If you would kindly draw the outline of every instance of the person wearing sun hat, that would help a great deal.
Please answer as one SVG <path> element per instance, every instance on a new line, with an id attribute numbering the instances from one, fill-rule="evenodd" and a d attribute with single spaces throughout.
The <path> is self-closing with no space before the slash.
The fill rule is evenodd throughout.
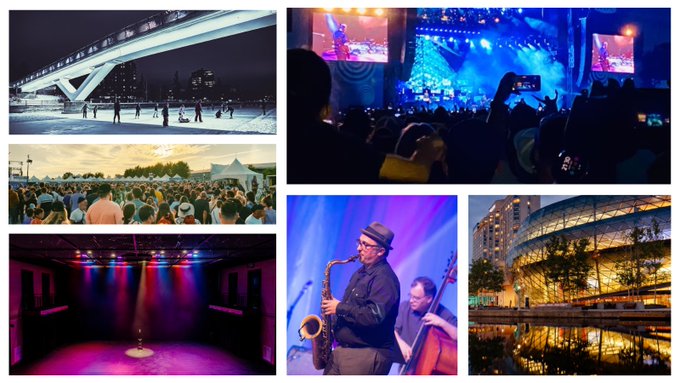
<path id="1" fill-rule="evenodd" d="M 322 301 L 322 311 L 325 316 L 336 315 L 334 334 L 338 345 L 331 354 L 331 358 L 323 374 L 332 375 L 387 375 L 393 362 L 404 363 L 395 338 L 394 330 L 400 299 L 400 287 L 399 280 L 386 259 L 392 247 L 394 232 L 379 222 L 374 222 L 362 230 L 357 242 L 358 259 L 363 265 L 351 277 L 342 299 L 338 300 L 334 298 Z"/>
<path id="2" fill-rule="evenodd" d="M 178 207 L 177 221 L 175 222 L 178 224 L 202 224 L 199 220 L 195 218 L 195 211 L 194 207 L 191 203 L 187 202 L 182 202 Z"/>

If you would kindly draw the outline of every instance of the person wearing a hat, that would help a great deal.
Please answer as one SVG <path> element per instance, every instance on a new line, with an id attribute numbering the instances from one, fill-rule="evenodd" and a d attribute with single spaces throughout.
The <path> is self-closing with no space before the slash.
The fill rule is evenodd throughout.
<path id="1" fill-rule="evenodd" d="M 86 222 L 85 216 L 86 216 L 87 207 L 88 203 L 86 198 L 81 195 L 77 200 L 77 208 L 70 214 L 70 219 L 73 224 L 85 224 Z"/>
<path id="2" fill-rule="evenodd" d="M 341 301 L 336 299 L 322 300 L 321 308 L 324 316 L 336 315 L 334 334 L 339 346 L 334 349 L 324 374 L 331 375 L 387 375 L 393 362 L 402 363 L 403 359 L 399 350 L 394 332 L 400 297 L 400 282 L 386 259 L 389 253 L 394 236 L 391 230 L 378 222 L 374 222 L 361 231 L 361 235 L 357 241 L 358 260 L 364 265 L 352 275 Z"/>
<path id="3" fill-rule="evenodd" d="M 182 202 L 178 207 L 177 221 L 175 222 L 178 224 L 202 224 L 199 220 L 195 218 L 195 211 L 194 207 L 191 203 L 187 202 Z"/>

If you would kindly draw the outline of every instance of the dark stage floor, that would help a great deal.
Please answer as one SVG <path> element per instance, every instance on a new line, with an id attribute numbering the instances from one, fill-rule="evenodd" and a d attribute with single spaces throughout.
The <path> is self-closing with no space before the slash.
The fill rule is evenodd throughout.
<path id="1" fill-rule="evenodd" d="M 145 343 L 144 348 L 153 351 L 153 355 L 143 358 L 127 356 L 125 351 L 136 356 L 135 343 L 98 342 L 88 342 L 69 346 L 56 350 L 40 360 L 11 370 L 11 374 L 24 375 L 229 375 L 274 374 L 274 368 L 265 368 L 265 363 L 253 362 L 235 356 L 221 349 L 208 345 L 193 343 Z"/>

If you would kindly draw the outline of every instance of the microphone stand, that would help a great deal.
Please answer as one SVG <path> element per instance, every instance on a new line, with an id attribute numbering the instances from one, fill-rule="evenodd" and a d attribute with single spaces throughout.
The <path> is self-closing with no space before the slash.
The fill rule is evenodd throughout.
<path id="1" fill-rule="evenodd" d="M 295 307 L 299 302 L 302 297 L 308 288 L 312 284 L 312 280 L 309 280 L 303 287 L 300 291 L 298 295 L 291 305 L 289 307 L 287 313 L 287 329 L 289 326 L 292 315 L 292 313 Z"/>

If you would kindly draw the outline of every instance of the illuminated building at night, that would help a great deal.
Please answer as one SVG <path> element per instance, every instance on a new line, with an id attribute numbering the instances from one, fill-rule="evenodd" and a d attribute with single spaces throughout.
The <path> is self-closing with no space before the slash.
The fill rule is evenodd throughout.
<path id="1" fill-rule="evenodd" d="M 531 214 L 518 231 L 506 261 L 514 277 L 514 288 L 519 302 L 530 305 L 563 302 L 564 294 L 559 285 L 550 282 L 546 276 L 546 246 L 553 237 L 563 236 L 570 241 L 585 239 L 589 241 L 586 249 L 590 255 L 588 262 L 592 266 L 588 275 L 587 287 L 572 298 L 571 302 L 607 302 L 628 300 L 630 288 L 620 284 L 621 261 L 632 255 L 630 234 L 633 227 L 648 228 L 656 221 L 660 229 L 660 236 L 653 242 L 662 246 L 662 257 L 658 260 L 660 266 L 653 275 L 648 271 L 639 290 L 640 297 L 634 300 L 643 300 L 647 304 L 656 303 L 670 307 L 670 278 L 671 266 L 670 249 L 671 227 L 671 196 L 579 196 L 550 205 Z M 643 264 L 643 269 L 649 269 L 648 264 Z"/>

